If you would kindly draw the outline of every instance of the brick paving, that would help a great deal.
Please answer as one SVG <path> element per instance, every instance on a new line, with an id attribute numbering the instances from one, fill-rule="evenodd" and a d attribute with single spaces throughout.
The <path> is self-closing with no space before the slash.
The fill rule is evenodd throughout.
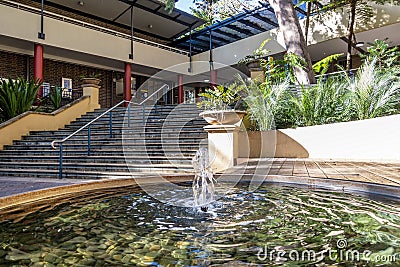
<path id="1" fill-rule="evenodd" d="M 292 159 L 280 158 L 278 159 L 263 159 L 259 160 L 253 159 L 240 164 L 229 171 L 235 172 L 241 169 L 247 174 L 257 173 L 260 174 L 291 176 L 295 179 L 297 177 L 303 177 L 346 180 L 349 181 L 356 181 L 380 184 L 394 186 L 400 186 L 400 163 L 357 162 L 353 161 L 314 160 L 310 159 Z M 36 190 L 71 184 L 82 183 L 88 182 L 92 180 L 63 179 L 61 180 L 55 179 L 13 178 L 8 177 L 0 178 L 0 197 L 8 196 Z"/>

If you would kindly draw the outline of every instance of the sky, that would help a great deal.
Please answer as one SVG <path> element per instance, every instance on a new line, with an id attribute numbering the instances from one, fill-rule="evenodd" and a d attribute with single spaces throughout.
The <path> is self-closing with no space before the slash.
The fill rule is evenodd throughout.
<path id="1" fill-rule="evenodd" d="M 188 13 L 191 13 L 190 8 L 192 5 L 193 7 L 193 0 L 177 0 L 179 1 L 175 3 L 175 7 Z"/>

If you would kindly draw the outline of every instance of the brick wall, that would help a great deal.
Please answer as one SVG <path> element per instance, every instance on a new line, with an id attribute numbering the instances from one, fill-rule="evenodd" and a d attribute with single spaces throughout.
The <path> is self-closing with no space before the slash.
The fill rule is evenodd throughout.
<path id="1" fill-rule="evenodd" d="M 124 78 L 124 73 L 109 70 L 99 69 L 87 66 L 59 61 L 48 59 L 44 59 L 44 81 L 56 86 L 61 86 L 62 78 L 72 78 L 73 88 L 81 88 L 82 82 L 80 78 L 95 73 L 100 74 L 101 84 L 100 82 L 99 100 L 101 107 L 110 107 L 122 100 L 121 97 L 116 97 L 116 90 L 113 78 L 117 80 Z M 0 77 L 9 77 L 14 79 L 18 77 L 26 78 L 28 74 L 28 60 L 29 62 L 29 75 L 30 79 L 33 79 L 33 57 L 29 56 L 0 50 Z M 137 82 L 137 88 L 146 81 L 146 77 L 135 75 Z"/>
<path id="2" fill-rule="evenodd" d="M 0 50 L 0 77 L 7 78 L 9 77 L 14 79 L 18 77 L 21 77 L 26 78 L 27 72 L 27 62 L 28 58 L 24 55 L 17 54 L 13 53 L 10 53 L 3 51 Z"/>

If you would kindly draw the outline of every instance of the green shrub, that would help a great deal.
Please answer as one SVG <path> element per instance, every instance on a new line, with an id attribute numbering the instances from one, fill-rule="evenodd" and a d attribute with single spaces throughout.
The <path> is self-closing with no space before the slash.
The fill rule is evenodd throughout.
<path id="1" fill-rule="evenodd" d="M 62 93 L 62 88 L 57 86 L 51 90 L 50 93 L 49 98 L 51 102 L 55 109 L 59 109 L 61 107 Z"/>
<path id="2" fill-rule="evenodd" d="M 288 80 L 281 83 L 275 84 L 271 84 L 267 82 L 262 83 L 252 82 L 254 81 L 246 82 L 242 79 L 240 80 L 241 86 L 247 95 L 244 99 L 247 106 L 250 119 L 256 123 L 259 130 L 268 130 L 275 129 L 276 124 L 275 119 L 276 114 L 278 114 L 281 107 L 282 102 L 285 98 L 285 92 L 288 92 L 289 84 Z"/>
<path id="3" fill-rule="evenodd" d="M 308 126 L 333 123 L 338 122 L 349 121 L 352 116 L 351 97 L 351 93 L 345 83 L 338 79 L 334 78 L 329 78 L 325 81 L 319 80 L 315 86 L 306 87 L 302 87 L 300 96 L 291 95 L 290 101 L 287 104 L 293 126 Z"/>
<path id="4" fill-rule="evenodd" d="M 400 84 L 400 80 L 398 76 L 398 69 L 394 68 L 389 68 L 378 71 L 377 65 L 377 59 L 375 58 L 371 61 L 366 61 L 360 68 L 354 79 L 347 79 L 347 85 L 352 91 L 352 103 L 355 113 L 355 118 L 360 120 L 393 114 L 398 112 Z"/>
<path id="5" fill-rule="evenodd" d="M 38 91 L 41 85 L 41 82 L 32 80 L 27 82 L 25 79 L 19 78 L 14 81 L 10 78 L 7 80 L 0 80 L 0 115 L 3 120 L 8 120 L 31 109 L 33 104 L 36 99 Z"/>

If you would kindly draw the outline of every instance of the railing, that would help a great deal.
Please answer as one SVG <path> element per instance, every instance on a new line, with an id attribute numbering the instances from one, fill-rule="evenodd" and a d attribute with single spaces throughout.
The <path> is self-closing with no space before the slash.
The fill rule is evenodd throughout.
<path id="1" fill-rule="evenodd" d="M 145 103 L 149 100 L 165 87 L 170 88 L 166 83 L 158 89 L 140 103 L 134 103 L 131 101 L 123 100 L 114 106 L 110 108 L 75 131 L 63 139 L 51 141 L 51 145 L 53 149 L 56 149 L 56 144 L 59 144 L 59 179 L 62 179 L 63 173 L 63 143 L 67 141 L 80 132 L 86 128 L 87 128 L 87 155 L 90 156 L 91 154 L 91 125 L 98 120 L 108 114 L 109 114 L 109 137 L 112 138 L 113 136 L 113 120 L 112 111 L 118 107 L 123 104 L 128 103 L 127 107 L 128 111 L 128 128 L 130 128 L 131 122 L 131 105 L 136 105 L 142 107 L 142 119 L 143 127 L 145 124 Z M 155 110 L 157 113 L 157 100 L 155 103 Z"/>
<path id="2" fill-rule="evenodd" d="M 120 32 L 96 25 L 71 18 L 48 11 L 44 11 L 44 16 L 61 21 L 79 26 L 104 33 L 118 37 L 130 40 L 132 35 L 122 33 Z M 133 37 L 133 41 L 141 43 L 166 50 L 184 55 L 189 56 L 189 52 L 179 49 L 171 47 L 144 39 L 136 37 Z M 41 14 L 41 9 L 7 0 L 0 0 L 0 4 L 36 14 Z"/>
<path id="3" fill-rule="evenodd" d="M 346 74 L 350 76 L 351 77 L 357 73 L 358 69 L 352 69 L 348 71 L 346 70 L 344 70 L 335 72 L 327 73 L 320 75 L 316 75 L 315 77 L 317 80 L 322 77 L 323 80 L 325 80 L 329 77 L 333 77 L 340 76 L 344 74 Z"/>

